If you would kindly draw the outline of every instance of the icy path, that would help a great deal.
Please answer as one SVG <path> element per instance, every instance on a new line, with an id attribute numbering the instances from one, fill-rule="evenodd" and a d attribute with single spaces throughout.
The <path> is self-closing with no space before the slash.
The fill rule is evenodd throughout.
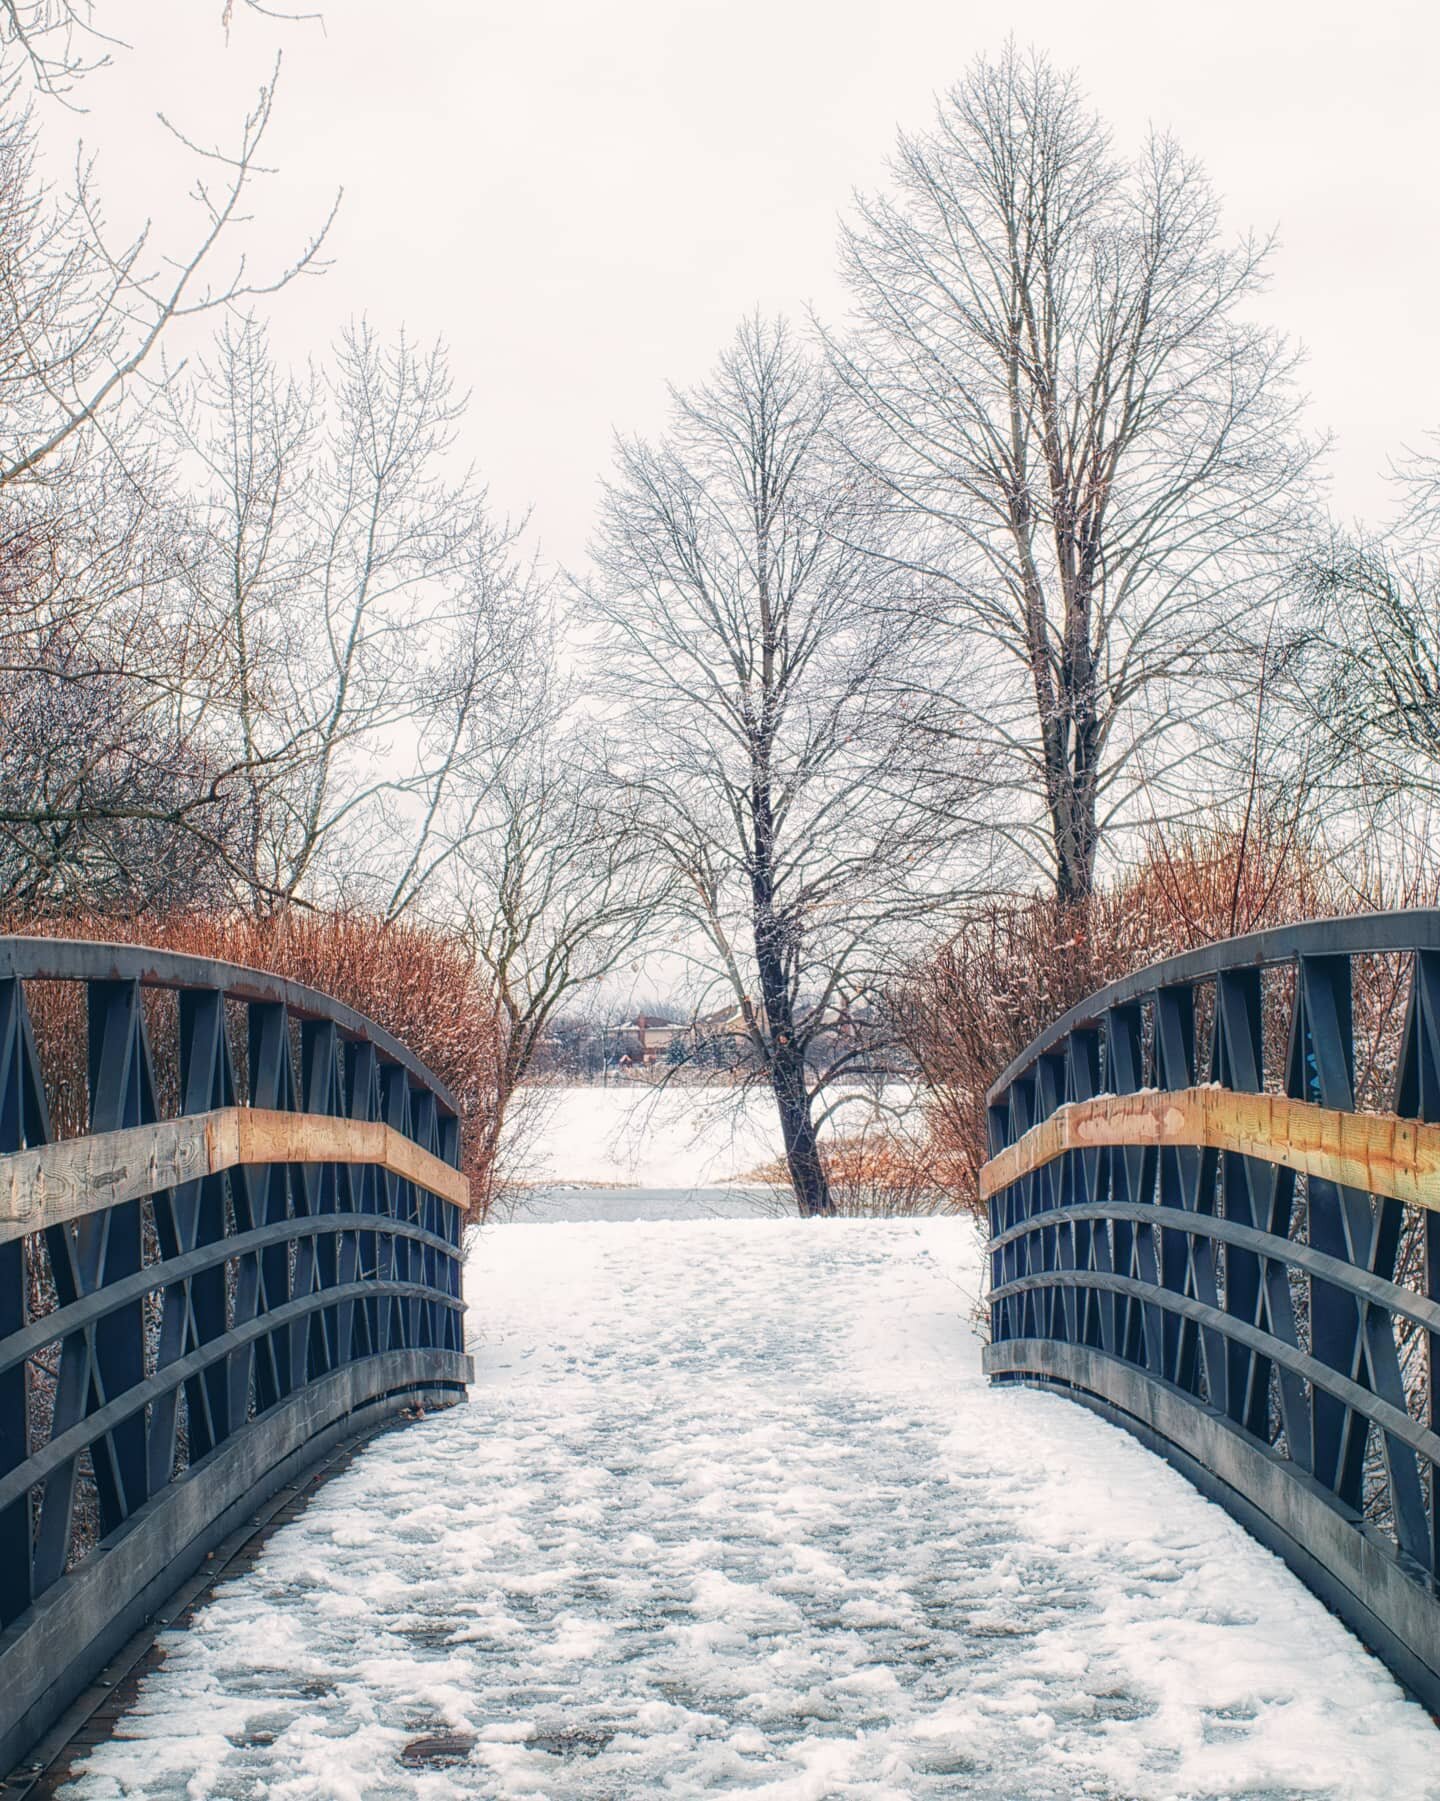
<path id="1" fill-rule="evenodd" d="M 146 1686 L 126 1739 L 101 1747 L 72 1795 L 166 1797 L 548 1796 L 632 1801 L 653 1795 L 1077 1797 L 1308 1796 L 1405 1801 L 1440 1794 L 1440 1739 L 1424 1714 L 1285 1571 L 1160 1462 L 1077 1407 L 1042 1395 L 986 1390 L 969 1324 L 978 1258 L 962 1224 L 729 1222 L 508 1226 L 487 1235 L 470 1272 L 480 1382 L 469 1405 L 386 1437 L 274 1538 L 253 1574 L 224 1586 Z"/>

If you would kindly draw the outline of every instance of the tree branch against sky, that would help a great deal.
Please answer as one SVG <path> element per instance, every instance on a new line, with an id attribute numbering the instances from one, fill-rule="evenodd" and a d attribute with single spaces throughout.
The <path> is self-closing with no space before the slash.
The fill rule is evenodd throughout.
<path id="1" fill-rule="evenodd" d="M 1004 753 L 1012 788 L 1028 803 L 1017 829 L 1063 899 L 1088 894 L 1106 827 L 1176 788 L 1173 759 L 1214 727 L 1213 710 L 1250 679 L 1255 624 L 1277 592 L 1307 522 L 1313 447 L 1299 435 L 1294 352 L 1245 315 L 1265 276 L 1268 241 L 1223 242 L 1216 201 L 1202 172 L 1168 137 L 1154 134 L 1134 161 L 1121 161 L 1071 76 L 1012 46 L 993 62 L 981 60 L 943 99 L 930 132 L 901 139 L 890 192 L 860 200 L 841 242 L 854 308 L 853 331 L 827 335 L 832 366 L 850 401 L 845 440 L 861 469 L 886 492 L 897 536 L 891 553 L 953 627 L 954 729 Z"/>
<path id="2" fill-rule="evenodd" d="M 128 47 L 109 25 L 116 9 L 101 0 L 0 0 L 0 51 L 9 51 L 18 71 L 10 76 L 13 85 L 25 78 L 38 94 L 76 106 L 74 95 L 85 77 L 108 65 L 116 51 Z M 294 22 L 320 19 L 318 10 L 297 10 L 263 0 L 217 0 L 215 15 L 217 27 L 228 34 L 238 8 L 270 19 Z"/>
<path id="3" fill-rule="evenodd" d="M 842 1014 L 855 1018 L 876 996 L 882 969 L 945 902 L 968 817 L 972 770 L 940 761 L 905 675 L 926 652 L 926 629 L 888 601 L 897 576 L 872 553 L 867 497 L 827 453 L 835 395 L 780 325 L 753 319 L 742 326 L 707 385 L 675 393 L 671 429 L 659 443 L 620 440 L 581 612 L 591 625 L 614 784 L 674 881 L 673 911 L 715 976 L 727 984 L 776 1103 L 790 1178 L 802 1214 L 832 1210 L 817 1138 L 817 1093 L 834 1070 L 817 1066 L 817 1051 Z"/>
<path id="4" fill-rule="evenodd" d="M 200 702 L 211 731 L 232 750 L 232 785 L 243 792 L 248 835 L 243 881 L 258 903 L 283 906 L 313 889 L 375 896 L 385 917 L 397 916 L 454 859 L 506 747 L 529 729 L 529 710 L 545 680 L 540 583 L 516 550 L 517 531 L 490 516 L 483 489 L 448 463 L 464 411 L 439 345 L 419 351 L 402 336 L 386 344 L 362 321 L 345 331 L 328 363 L 297 376 L 278 367 L 256 319 L 229 324 L 212 354 L 174 394 L 170 418 L 175 449 L 195 471 L 195 495 L 184 563 L 192 608 L 215 647 L 215 663 Z"/>
<path id="5" fill-rule="evenodd" d="M 264 271 L 253 270 L 235 239 L 243 227 L 276 99 L 273 78 L 243 121 L 231 149 L 201 145 L 173 131 L 176 142 L 198 169 L 191 196 L 196 221 L 187 242 L 164 245 L 153 242 L 148 224 L 126 243 L 113 242 L 95 181 L 94 162 L 81 157 L 70 194 L 58 197 L 46 189 L 36 169 L 32 121 L 12 108 L 0 127 L 0 162 L 3 292 L 0 296 L 0 331 L 5 353 L 0 366 L 0 489 L 61 474 L 57 462 L 86 433 L 101 425 L 152 366 L 175 328 L 213 314 L 217 319 L 275 293 L 306 272 L 317 271 L 334 210 L 293 254 Z M 123 453 L 124 433 L 116 431 L 109 441 L 112 454 Z"/>

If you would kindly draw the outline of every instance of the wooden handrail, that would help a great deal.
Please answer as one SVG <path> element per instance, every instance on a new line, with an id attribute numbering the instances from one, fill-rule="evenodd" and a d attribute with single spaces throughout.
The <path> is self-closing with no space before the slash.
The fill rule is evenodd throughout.
<path id="1" fill-rule="evenodd" d="M 0 1156 L 0 1242 L 12 1240 L 94 1211 L 242 1165 L 331 1163 L 375 1165 L 436 1195 L 463 1210 L 469 1206 L 469 1186 L 464 1175 L 387 1124 L 325 1115 L 230 1107 L 131 1128 L 70 1139 Z"/>
<path id="2" fill-rule="evenodd" d="M 980 1195 L 986 1199 L 1069 1151 L 1131 1146 L 1202 1147 L 1247 1155 L 1350 1188 L 1390 1197 L 1427 1209 L 1440 1210 L 1440 1127 L 1392 1115 L 1344 1112 L 1279 1095 L 1243 1093 L 1209 1085 L 1174 1091 L 1147 1091 L 1067 1103 L 989 1161 L 979 1173 Z"/>

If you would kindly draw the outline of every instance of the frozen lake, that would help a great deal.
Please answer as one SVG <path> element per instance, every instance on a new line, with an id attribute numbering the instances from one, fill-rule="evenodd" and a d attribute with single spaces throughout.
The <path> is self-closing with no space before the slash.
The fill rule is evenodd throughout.
<path id="1" fill-rule="evenodd" d="M 607 1087 L 541 1088 L 522 1091 L 523 1103 L 530 1113 L 525 1142 L 534 1145 L 528 1174 L 539 1185 L 607 1184 L 633 1191 L 715 1190 L 740 1180 L 781 1155 L 782 1147 L 774 1103 L 766 1092 L 696 1087 L 655 1088 L 639 1083 Z M 835 1118 L 840 1130 L 858 1129 L 871 1112 L 871 1096 L 858 1090 L 855 1097 Z M 910 1100 L 908 1089 L 892 1087 L 885 1091 L 886 1105 L 901 1106 Z"/>

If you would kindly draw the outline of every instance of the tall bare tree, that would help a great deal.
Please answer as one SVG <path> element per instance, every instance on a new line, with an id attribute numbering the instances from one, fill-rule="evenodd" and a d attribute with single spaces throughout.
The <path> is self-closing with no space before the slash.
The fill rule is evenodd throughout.
<path id="1" fill-rule="evenodd" d="M 1065 900 L 1089 894 L 1103 836 L 1143 799 L 1151 812 L 1230 694 L 1251 680 L 1253 629 L 1294 556 L 1314 451 L 1298 436 L 1293 352 L 1244 313 L 1264 279 L 1271 243 L 1222 239 L 1216 200 L 1200 168 L 1166 135 L 1153 135 L 1133 161 L 1120 158 L 1071 76 L 1011 46 L 995 61 L 981 60 L 943 99 L 930 132 L 901 138 L 890 193 L 860 200 L 841 247 L 854 303 L 853 332 L 829 337 L 833 368 L 850 397 L 849 443 L 860 465 L 887 495 L 901 538 L 889 554 L 926 579 L 926 601 L 948 615 L 956 633 L 949 667 L 966 666 L 953 726 L 1002 753 L 1020 803 L 1013 832 Z"/>
<path id="2" fill-rule="evenodd" d="M 200 703 L 210 734 L 229 746 L 228 783 L 242 793 L 247 839 L 242 879 L 259 903 L 284 907 L 308 889 L 334 882 L 343 850 L 351 876 L 389 917 L 403 911 L 478 823 L 477 804 L 509 731 L 520 731 L 536 674 L 540 601 L 533 569 L 515 554 L 515 531 L 490 517 L 482 488 L 447 466 L 464 403 L 453 387 L 441 347 L 419 352 L 403 337 L 387 347 L 363 323 L 346 331 L 327 370 L 295 377 L 274 365 L 262 326 L 249 318 L 231 323 L 172 411 L 178 453 L 197 471 L 197 506 L 184 569 L 193 609 L 217 651 Z"/>
<path id="3" fill-rule="evenodd" d="M 595 634 L 614 784 L 674 881 L 669 911 L 707 967 L 729 985 L 754 1057 L 774 1097 L 797 1207 L 808 1216 L 833 1211 L 818 1139 L 827 1092 L 854 1060 L 853 1041 L 827 1059 L 839 1016 L 861 1017 L 890 955 L 948 894 L 968 785 L 942 756 L 906 675 L 930 650 L 926 625 L 891 603 L 896 576 L 874 553 L 869 500 L 853 470 L 837 470 L 827 452 L 835 396 L 779 325 L 753 320 L 742 326 L 708 385 L 674 395 L 673 425 L 662 442 L 620 441 L 583 606 Z"/>

